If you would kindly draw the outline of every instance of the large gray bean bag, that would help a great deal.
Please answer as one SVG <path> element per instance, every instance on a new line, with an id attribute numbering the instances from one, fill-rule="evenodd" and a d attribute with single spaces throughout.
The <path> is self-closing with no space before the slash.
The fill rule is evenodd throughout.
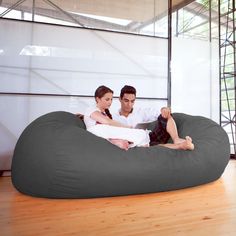
<path id="1" fill-rule="evenodd" d="M 14 185 L 20 192 L 33 196 L 51 198 L 86 198 L 149 193 L 180 189 L 208 183 L 217 179 L 221 176 L 229 160 L 230 152 L 228 137 L 224 130 L 216 123 L 206 118 L 178 113 L 173 114 L 176 121 L 180 136 L 190 135 L 193 139 L 195 146 L 195 151 L 173 150 L 159 146 L 153 146 L 148 148 L 138 147 L 125 151 L 110 143 L 106 140 L 98 137 L 86 131 L 83 121 L 71 113 L 65 112 L 53 112 L 40 117 L 31 123 L 24 131 L 16 144 L 12 164 L 12 181 Z"/>

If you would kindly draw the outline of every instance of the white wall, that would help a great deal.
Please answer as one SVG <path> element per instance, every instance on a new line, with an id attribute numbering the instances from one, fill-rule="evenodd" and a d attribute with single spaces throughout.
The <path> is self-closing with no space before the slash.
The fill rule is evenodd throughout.
<path id="1" fill-rule="evenodd" d="M 183 112 L 188 114 L 205 116 L 219 122 L 219 66 L 218 47 L 216 44 L 205 41 L 193 39 L 173 38 L 172 43 L 171 83 L 171 98 L 172 110 L 178 112 Z"/>

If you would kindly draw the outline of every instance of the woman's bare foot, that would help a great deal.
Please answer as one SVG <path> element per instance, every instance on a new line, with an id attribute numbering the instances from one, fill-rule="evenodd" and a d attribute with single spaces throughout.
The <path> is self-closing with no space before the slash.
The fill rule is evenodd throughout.
<path id="1" fill-rule="evenodd" d="M 122 149 L 127 150 L 129 149 L 129 141 L 121 139 L 109 139 L 110 142 L 115 145 Z"/>

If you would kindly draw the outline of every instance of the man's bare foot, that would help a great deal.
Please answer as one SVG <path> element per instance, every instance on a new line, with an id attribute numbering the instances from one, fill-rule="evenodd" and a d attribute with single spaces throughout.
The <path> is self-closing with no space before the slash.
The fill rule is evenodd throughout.
<path id="1" fill-rule="evenodd" d="M 186 136 L 185 138 L 190 141 L 192 142 L 192 138 L 190 136 Z"/>
<path id="2" fill-rule="evenodd" d="M 194 143 L 193 145 L 191 137 L 187 136 L 185 137 L 187 138 L 181 140 L 185 140 L 176 144 L 179 146 L 179 149 L 186 150 L 194 150 Z"/>
<path id="3" fill-rule="evenodd" d="M 186 139 L 180 138 L 175 138 L 177 139 L 173 140 L 174 144 L 178 144 L 186 141 Z M 190 136 L 185 136 L 188 137 Z"/>
<path id="4" fill-rule="evenodd" d="M 110 142 L 115 145 L 122 149 L 127 150 L 129 149 L 129 141 L 121 139 L 109 139 Z"/>

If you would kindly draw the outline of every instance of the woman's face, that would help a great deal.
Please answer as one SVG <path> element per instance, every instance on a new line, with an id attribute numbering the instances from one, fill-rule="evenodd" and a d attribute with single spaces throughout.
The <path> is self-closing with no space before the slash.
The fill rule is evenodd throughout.
<path id="1" fill-rule="evenodd" d="M 113 94 L 109 92 L 107 93 L 102 97 L 100 98 L 96 97 L 98 98 L 96 98 L 97 104 L 98 105 L 100 109 L 107 109 L 111 106 L 113 97 Z"/>

